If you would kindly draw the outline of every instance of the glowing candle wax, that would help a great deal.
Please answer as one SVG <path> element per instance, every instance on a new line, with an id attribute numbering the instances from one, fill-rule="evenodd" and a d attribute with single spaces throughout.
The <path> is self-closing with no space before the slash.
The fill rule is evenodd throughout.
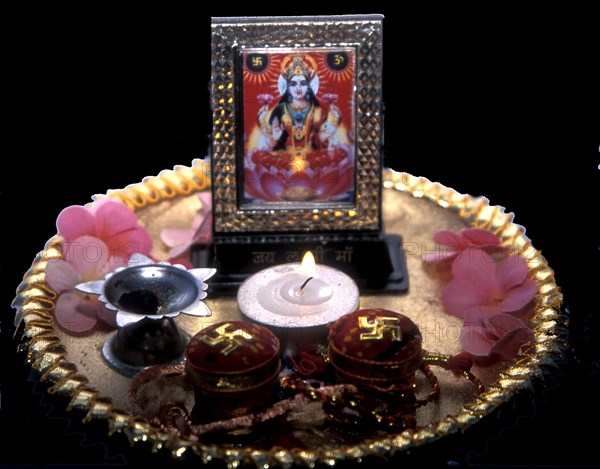
<path id="1" fill-rule="evenodd" d="M 334 321 L 343 315 L 357 309 L 359 305 L 359 293 L 357 285 L 349 276 L 337 269 L 323 265 L 316 265 L 311 251 L 305 255 L 302 263 L 292 263 L 275 266 L 265 269 L 249 277 L 240 287 L 237 297 L 240 310 L 248 318 L 269 326 L 284 328 L 304 328 L 323 325 Z"/>

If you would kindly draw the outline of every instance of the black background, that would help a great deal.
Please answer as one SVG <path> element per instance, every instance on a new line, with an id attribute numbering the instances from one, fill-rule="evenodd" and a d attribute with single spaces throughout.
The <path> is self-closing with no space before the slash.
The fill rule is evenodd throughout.
<path id="1" fill-rule="evenodd" d="M 170 459 L 152 455 L 144 445 L 130 449 L 122 435 L 107 439 L 103 422 L 83 426 L 78 414 L 64 412 L 66 402 L 47 395 L 28 370 L 12 336 L 10 301 L 20 280 L 44 242 L 55 233 L 55 217 L 64 206 L 89 202 L 92 195 L 140 181 L 143 177 L 206 156 L 211 128 L 208 86 L 210 75 L 210 16 L 384 13 L 385 166 L 440 182 L 460 192 L 487 196 L 492 204 L 506 206 L 548 260 L 565 295 L 566 312 L 570 317 L 571 347 L 558 373 L 533 395 L 526 394 L 465 433 L 398 457 L 393 463 L 524 467 L 590 465 L 599 463 L 591 433 L 581 424 L 597 420 L 600 358 L 592 336 L 598 325 L 598 305 L 592 302 L 598 266 L 598 154 L 599 144 L 596 95 L 588 85 L 594 83 L 593 19 L 588 12 L 558 8 L 549 19 L 546 11 L 518 1 L 405 1 L 392 7 L 376 0 L 333 2 L 216 2 L 212 5 L 184 6 L 182 2 L 161 2 L 150 5 L 109 1 L 5 1 L 0 4 L 2 28 L 2 166 L 0 171 L 3 224 L 2 283 L 2 361 L 0 467 L 17 463 L 63 465 L 134 465 Z M 29 448 L 22 452 L 15 445 L 22 440 Z"/>

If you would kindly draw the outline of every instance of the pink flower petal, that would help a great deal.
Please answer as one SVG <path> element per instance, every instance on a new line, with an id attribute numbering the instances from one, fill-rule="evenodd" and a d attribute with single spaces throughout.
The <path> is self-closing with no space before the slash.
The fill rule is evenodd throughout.
<path id="1" fill-rule="evenodd" d="M 505 359 L 514 359 L 517 355 L 521 346 L 533 339 L 533 332 L 525 326 L 523 322 L 518 319 L 506 314 L 496 314 L 486 319 L 485 325 L 476 324 L 472 325 L 465 324 L 461 333 L 461 340 L 464 350 L 476 356 L 481 357 L 493 355 L 497 355 Z"/>
<path id="2" fill-rule="evenodd" d="M 167 246 L 172 247 L 183 245 L 189 245 L 192 241 L 194 233 L 193 229 L 185 228 L 166 228 L 161 231 L 160 235 L 161 239 Z"/>
<path id="3" fill-rule="evenodd" d="M 59 296 L 55 306 L 55 318 L 58 325 L 64 330 L 75 333 L 82 333 L 90 331 L 97 323 L 96 315 L 94 309 L 89 307 L 88 301 L 74 294 L 66 293 Z"/>
<path id="4" fill-rule="evenodd" d="M 162 230 L 161 234 L 161 238 L 164 243 L 171 248 L 168 254 L 168 258 L 171 259 L 178 257 L 182 254 L 192 245 L 198 243 L 209 243 L 212 237 L 212 212 L 209 206 L 208 211 L 205 215 L 200 214 L 195 217 L 192 229 L 167 228 Z"/>
<path id="5" fill-rule="evenodd" d="M 140 226 L 134 213 L 124 204 L 115 200 L 101 200 L 94 205 L 91 211 L 81 206 L 72 206 L 62 211 L 57 220 L 57 227 L 60 233 L 65 239 L 65 248 L 75 251 L 77 249 L 66 245 L 87 236 L 100 241 L 107 247 L 111 255 L 117 257 L 117 261 L 112 263 L 118 265 L 124 265 L 132 254 L 138 252 L 145 254 L 149 253 L 152 247 L 152 241 L 145 229 Z M 67 262 L 76 263 L 75 270 L 81 272 L 82 266 L 76 258 L 73 262 L 67 258 Z M 89 252 L 85 253 L 83 258 L 90 258 Z M 87 250 L 92 248 L 88 245 Z"/>
<path id="6" fill-rule="evenodd" d="M 61 211 L 57 218 L 56 226 L 59 234 L 64 238 L 66 242 L 70 242 L 82 236 L 87 235 L 95 236 L 96 232 L 94 215 L 87 208 L 80 206 L 69 206 Z"/>
<path id="7" fill-rule="evenodd" d="M 91 212 L 94 216 L 95 217 L 99 209 L 104 205 L 108 203 L 114 203 L 112 202 L 122 203 L 117 200 L 108 198 L 104 198 L 95 202 L 91 207 Z"/>
<path id="8" fill-rule="evenodd" d="M 473 309 L 477 309 L 479 305 L 487 303 L 489 297 L 486 292 L 481 290 L 477 285 L 460 278 L 455 278 L 447 285 L 442 295 L 442 301 L 445 309 L 448 313 L 463 319 L 466 312 Z"/>
<path id="9" fill-rule="evenodd" d="M 465 309 L 462 315 L 463 320 L 465 326 L 470 325 L 468 326 L 475 325 L 482 325 L 486 316 L 487 316 L 486 312 L 483 307 L 477 306 Z M 500 311 L 495 311 L 496 313 Z"/>
<path id="10" fill-rule="evenodd" d="M 459 251 L 458 251 L 451 247 L 447 247 L 447 248 L 433 252 L 427 252 L 422 255 L 422 261 L 429 263 L 442 262 L 446 262 L 450 261 L 454 259 L 458 256 Z"/>
<path id="11" fill-rule="evenodd" d="M 496 354 L 505 359 L 514 359 L 518 354 L 521 346 L 533 340 L 534 336 L 533 332 L 529 328 L 523 327 L 508 332 L 494 344 L 491 350 L 491 354 Z"/>
<path id="12" fill-rule="evenodd" d="M 96 221 L 96 228 L 98 237 L 104 240 L 108 240 L 112 237 L 137 226 L 137 218 L 133 212 L 123 203 L 115 200 L 106 199 L 98 202 L 94 208 L 94 213 Z"/>
<path id="13" fill-rule="evenodd" d="M 46 269 L 46 280 L 49 286 L 57 293 L 61 293 L 73 289 L 80 281 L 80 276 L 71 264 L 62 259 L 57 259 L 48 262 Z"/>
<path id="14" fill-rule="evenodd" d="M 181 244 L 179 245 L 174 247 L 169 250 L 167 256 L 168 260 L 169 260 L 180 257 L 183 254 L 190 248 L 190 244 Z"/>
<path id="15" fill-rule="evenodd" d="M 517 310 L 511 311 L 502 311 L 522 320 L 525 323 L 529 323 L 532 319 L 536 304 L 534 296 L 534 299 L 528 303 L 523 307 Z"/>
<path id="16" fill-rule="evenodd" d="M 494 303 L 489 303 L 491 304 L 486 304 L 480 305 L 479 312 L 482 318 L 486 318 L 492 315 L 497 314 L 503 313 L 499 305 Z"/>
<path id="17" fill-rule="evenodd" d="M 460 340 L 464 351 L 476 356 L 480 357 L 489 355 L 495 342 L 486 336 L 484 327 L 477 325 L 471 325 L 469 326 L 465 325 L 461 331 Z"/>
<path id="18" fill-rule="evenodd" d="M 212 210 L 212 195 L 210 191 L 202 191 L 197 194 L 200 201 L 202 205 L 202 210 L 205 214 L 206 213 Z"/>
<path id="19" fill-rule="evenodd" d="M 63 250 L 64 260 L 70 264 L 79 275 L 81 281 L 95 280 L 103 277 L 106 272 L 105 266 L 109 258 L 109 252 L 105 243 L 101 240 L 95 237 L 89 236 L 82 236 L 69 243 L 64 243 Z"/>
<path id="20" fill-rule="evenodd" d="M 518 353 L 521 346 L 526 343 L 532 340 L 534 336 L 532 331 L 526 327 L 524 323 L 518 319 L 506 314 L 497 314 L 487 319 L 487 327 L 498 339 L 492 348 L 491 353 L 497 354 L 506 359 L 514 359 Z"/>
<path id="21" fill-rule="evenodd" d="M 500 309 L 504 312 L 517 312 L 527 305 L 535 296 L 537 292 L 537 285 L 532 279 L 526 279 L 523 284 L 509 290 L 500 305 Z"/>
<path id="22" fill-rule="evenodd" d="M 212 237 L 212 230 L 213 218 L 212 211 L 209 211 L 204 217 L 193 236 L 192 243 L 207 243 L 211 241 Z"/>
<path id="23" fill-rule="evenodd" d="M 190 230 L 191 228 L 192 233 L 195 233 L 200 227 L 205 219 L 204 210 L 202 210 L 203 213 L 195 215 L 192 220 L 192 224 Z"/>
<path id="24" fill-rule="evenodd" d="M 519 319 L 508 314 L 500 313 L 489 316 L 485 321 L 485 326 L 488 330 L 488 335 L 490 334 L 497 338 L 499 338 L 506 334 L 506 333 L 519 328 L 526 327 L 524 323 Z"/>
<path id="25" fill-rule="evenodd" d="M 98 301 L 91 301 L 90 299 L 90 303 L 92 303 L 95 310 L 95 313 L 98 319 L 111 326 L 116 328 L 117 326 L 116 318 L 117 312 L 113 310 L 107 309 L 104 304 Z"/>
<path id="26" fill-rule="evenodd" d="M 121 262 L 117 256 L 113 256 L 111 255 L 105 265 L 103 270 L 105 274 L 109 272 L 112 272 L 116 269 L 120 267 L 126 267 L 126 263 Z"/>
<path id="27" fill-rule="evenodd" d="M 461 234 L 469 244 L 473 245 L 482 246 L 500 246 L 500 240 L 497 236 L 487 230 L 472 228 L 470 229 L 461 230 Z"/>
<path id="28" fill-rule="evenodd" d="M 106 240 L 107 247 L 110 251 L 111 257 L 116 257 L 118 265 L 126 265 L 133 254 L 141 254 L 145 255 L 149 254 L 152 248 L 152 241 L 146 230 L 140 226 L 136 226 L 128 230 L 119 233 Z"/>
<path id="29" fill-rule="evenodd" d="M 527 277 L 528 267 L 525 259 L 521 256 L 514 254 L 498 262 L 496 275 L 498 287 L 503 291 L 507 291 L 514 287 L 523 283 Z"/>
<path id="30" fill-rule="evenodd" d="M 479 296 L 484 303 L 488 303 L 490 298 L 496 287 L 496 279 L 495 281 L 496 269 L 495 264 L 492 258 L 482 250 L 478 249 L 469 249 L 461 252 L 457 259 L 452 263 L 452 272 L 454 279 L 459 279 L 474 286 L 479 292 Z"/>
<path id="31" fill-rule="evenodd" d="M 439 244 L 447 246 L 451 246 L 458 250 L 466 248 L 466 244 L 461 236 L 451 231 L 445 230 L 440 230 L 435 233 L 433 237 L 434 241 Z"/>

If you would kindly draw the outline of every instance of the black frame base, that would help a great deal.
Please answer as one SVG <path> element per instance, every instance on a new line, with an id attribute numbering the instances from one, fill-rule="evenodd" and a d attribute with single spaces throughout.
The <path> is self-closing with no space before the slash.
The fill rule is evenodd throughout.
<path id="1" fill-rule="evenodd" d="M 326 235 L 310 234 L 312 235 L 272 235 L 240 237 L 217 237 L 212 244 L 193 246 L 191 253 L 191 260 L 194 267 L 215 267 L 218 273 L 210 280 L 209 288 L 211 293 L 235 293 L 242 282 L 251 275 L 263 269 L 276 265 L 292 262 L 301 262 L 304 252 L 310 250 L 315 256 L 317 262 L 339 269 L 354 279 L 361 291 L 371 293 L 406 292 L 409 287 L 408 273 L 405 255 L 402 246 L 402 236 L 394 234 Z"/>

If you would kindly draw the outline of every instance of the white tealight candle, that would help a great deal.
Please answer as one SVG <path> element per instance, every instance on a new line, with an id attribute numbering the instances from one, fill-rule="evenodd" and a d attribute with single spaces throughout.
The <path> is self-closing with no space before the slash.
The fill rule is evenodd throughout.
<path id="1" fill-rule="evenodd" d="M 321 280 L 310 276 L 307 280 L 291 274 L 291 278 L 287 283 L 282 286 L 281 295 L 284 299 L 294 304 L 312 306 L 324 303 L 333 296 L 333 290 L 328 284 Z M 300 285 L 299 280 L 304 280 Z"/>
<path id="2" fill-rule="evenodd" d="M 309 250 L 301 263 L 292 263 L 275 266 L 265 269 L 249 277 L 239 288 L 237 297 L 240 310 L 248 318 L 269 326 L 284 328 L 303 328 L 323 325 L 335 321 L 341 316 L 359 308 L 359 291 L 357 285 L 349 276 L 337 269 L 323 265 L 315 265 L 314 258 Z"/>

